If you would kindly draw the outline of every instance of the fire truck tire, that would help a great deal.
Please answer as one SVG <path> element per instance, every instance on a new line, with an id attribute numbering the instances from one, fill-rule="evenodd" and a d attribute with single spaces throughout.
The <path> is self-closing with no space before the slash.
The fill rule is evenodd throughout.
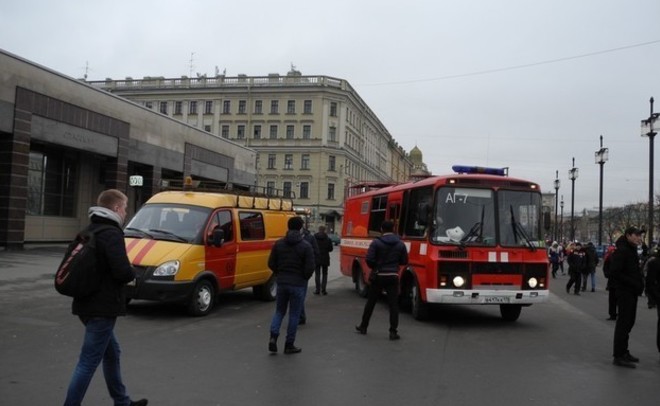
<path id="1" fill-rule="evenodd" d="M 521 313 L 522 305 L 517 305 L 507 304 L 505 305 L 500 305 L 500 311 L 502 319 L 506 321 L 511 322 L 516 321 L 519 317 Z"/>
<path id="2" fill-rule="evenodd" d="M 277 289 L 277 285 L 275 275 L 272 275 L 269 279 L 265 284 L 259 285 L 253 287 L 253 293 L 255 297 L 261 300 L 266 301 L 274 301 L 276 298 Z"/>
<path id="3" fill-rule="evenodd" d="M 364 276 L 363 270 L 359 268 L 358 267 L 357 272 L 355 279 L 355 289 L 360 297 L 366 297 L 368 293 L 368 286 L 365 281 Z"/>
<path id="4" fill-rule="evenodd" d="M 188 305 L 188 313 L 192 316 L 198 317 L 207 315 L 213 308 L 215 300 L 215 290 L 211 282 L 205 279 L 202 279 L 196 284 Z"/>
<path id="5" fill-rule="evenodd" d="M 429 305 L 423 302 L 420 292 L 419 282 L 415 279 L 411 289 L 411 313 L 414 319 L 422 321 L 429 319 Z"/>

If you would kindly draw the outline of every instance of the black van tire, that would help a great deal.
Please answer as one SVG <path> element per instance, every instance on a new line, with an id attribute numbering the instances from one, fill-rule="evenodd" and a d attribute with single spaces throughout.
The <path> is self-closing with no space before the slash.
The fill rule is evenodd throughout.
<path id="1" fill-rule="evenodd" d="M 274 301 L 276 298 L 277 288 L 277 284 L 275 275 L 273 274 L 265 284 L 259 285 L 253 287 L 253 293 L 255 297 L 261 300 L 266 301 Z"/>
<path id="2" fill-rule="evenodd" d="M 202 280 L 198 281 L 192 293 L 188 306 L 188 313 L 192 316 L 196 317 L 208 315 L 213 308 L 215 301 L 215 290 L 211 282 L 203 278 Z"/>

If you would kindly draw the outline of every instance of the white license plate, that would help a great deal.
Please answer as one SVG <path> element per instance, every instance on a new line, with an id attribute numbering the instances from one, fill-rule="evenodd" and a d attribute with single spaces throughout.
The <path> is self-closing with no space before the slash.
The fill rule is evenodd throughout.
<path id="1" fill-rule="evenodd" d="M 485 297 L 484 299 L 484 303 L 491 304 L 505 304 L 510 303 L 510 299 L 509 297 L 499 296 L 496 296 L 492 297 Z"/>

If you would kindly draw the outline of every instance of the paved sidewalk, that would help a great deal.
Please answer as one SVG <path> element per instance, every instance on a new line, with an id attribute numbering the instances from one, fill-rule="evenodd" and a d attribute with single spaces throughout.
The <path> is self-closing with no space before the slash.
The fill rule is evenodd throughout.
<path id="1" fill-rule="evenodd" d="M 15 282 L 25 282 L 33 280 L 45 279 L 54 277 L 55 272 L 64 254 L 66 248 L 66 244 L 40 244 L 38 245 L 26 245 L 24 249 L 19 251 L 0 249 L 0 286 Z"/>

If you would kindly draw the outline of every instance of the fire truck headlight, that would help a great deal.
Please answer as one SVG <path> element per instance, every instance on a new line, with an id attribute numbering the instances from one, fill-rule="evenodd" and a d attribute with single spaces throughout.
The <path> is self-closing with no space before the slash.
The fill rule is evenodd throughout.
<path id="1" fill-rule="evenodd" d="M 528 284 L 530 288 L 536 288 L 536 287 L 538 284 L 538 282 L 536 278 L 533 277 L 528 280 Z"/>
<path id="2" fill-rule="evenodd" d="M 463 286 L 465 284 L 465 280 L 464 278 L 460 276 L 455 276 L 452 281 L 454 285 L 454 286 L 459 288 Z"/>
<path id="3" fill-rule="evenodd" d="M 153 275 L 156 276 L 170 276 L 175 275 L 178 271 L 180 266 L 180 262 L 175 260 L 176 261 L 169 261 L 164 263 L 160 265 L 154 270 Z"/>

